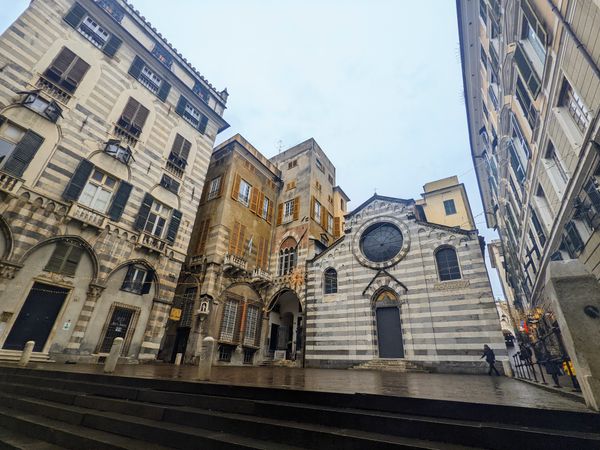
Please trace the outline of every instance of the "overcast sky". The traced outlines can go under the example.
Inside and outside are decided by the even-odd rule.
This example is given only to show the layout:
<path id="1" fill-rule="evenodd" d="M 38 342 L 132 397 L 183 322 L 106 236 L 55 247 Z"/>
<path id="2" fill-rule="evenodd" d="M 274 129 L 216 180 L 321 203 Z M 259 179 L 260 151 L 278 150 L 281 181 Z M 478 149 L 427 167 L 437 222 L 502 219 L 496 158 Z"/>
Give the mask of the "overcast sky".
<path id="1" fill-rule="evenodd" d="M 426 182 L 457 174 L 466 186 L 477 226 L 488 242 L 496 235 L 486 227 L 470 153 L 462 85 L 455 2 L 450 0 L 409 1 L 387 0 L 203 0 L 136 0 L 133 5 L 219 90 L 227 87 L 230 95 L 224 117 L 232 126 L 216 138 L 218 143 L 239 132 L 268 158 L 313 136 L 337 168 L 337 182 L 352 199 L 350 208 L 357 206 L 375 193 L 402 198 L 418 198 Z M 29 0 L 0 0 L 0 31 L 4 30 L 28 5 Z M 490 270 L 495 296 L 503 296 L 495 270 Z"/>

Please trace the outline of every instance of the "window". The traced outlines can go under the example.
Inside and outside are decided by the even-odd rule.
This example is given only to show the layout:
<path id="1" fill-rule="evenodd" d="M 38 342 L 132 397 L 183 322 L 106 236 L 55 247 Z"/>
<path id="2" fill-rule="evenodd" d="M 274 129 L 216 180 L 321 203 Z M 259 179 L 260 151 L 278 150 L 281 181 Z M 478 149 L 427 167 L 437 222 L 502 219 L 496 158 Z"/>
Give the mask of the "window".
<path id="1" fill-rule="evenodd" d="M 245 236 L 246 226 L 235 220 L 234 226 L 230 233 L 229 248 L 229 254 L 241 256 L 245 256 L 244 255 L 246 251 L 245 240 Z"/>
<path id="2" fill-rule="evenodd" d="M 142 294 L 148 273 L 148 271 L 144 268 L 133 265 L 129 265 L 128 269 L 122 285 L 121 290 L 137 294 Z"/>
<path id="3" fill-rule="evenodd" d="M 224 362 L 230 362 L 234 347 L 229 345 L 220 344 L 219 346 L 218 353 L 218 357 L 219 361 Z"/>
<path id="4" fill-rule="evenodd" d="M 297 160 L 293 160 L 288 163 L 288 170 L 293 168 L 298 166 L 298 162 Z"/>
<path id="5" fill-rule="evenodd" d="M 180 115 L 180 116 L 192 126 L 197 129 L 200 133 L 205 134 L 206 128 L 208 122 L 208 118 L 204 115 L 195 107 L 183 96 L 180 96 L 179 102 L 176 107 L 176 113 Z"/>
<path id="6" fill-rule="evenodd" d="M 321 221 L 321 205 L 316 199 L 314 202 L 314 208 L 313 215 L 315 220 L 320 223 Z"/>
<path id="7" fill-rule="evenodd" d="M 517 68 L 525 84 L 528 88 L 533 98 L 536 98 L 541 88 L 541 82 L 531 62 L 527 56 L 521 44 L 518 44 L 514 54 L 514 60 Z"/>
<path id="8" fill-rule="evenodd" d="M 323 165 L 319 159 L 317 157 L 316 161 L 316 165 L 318 169 L 322 172 L 324 172 L 324 168 Z"/>
<path id="9" fill-rule="evenodd" d="M 530 207 L 532 224 L 539 241 L 541 247 L 545 246 L 546 240 L 546 236 L 538 217 L 534 209 Z"/>
<path id="10" fill-rule="evenodd" d="M 291 273 L 295 266 L 297 262 L 296 257 L 297 253 L 297 245 L 296 241 L 292 238 L 287 238 L 282 244 L 280 248 L 279 255 L 279 260 L 278 275 L 281 276 Z"/>
<path id="11" fill-rule="evenodd" d="M 168 158 L 166 167 L 168 171 L 182 179 L 186 167 L 187 166 L 189 155 L 191 148 L 191 142 L 182 137 L 180 134 L 176 134 L 171 151 Z"/>
<path id="12" fill-rule="evenodd" d="M 171 177 L 166 174 L 163 174 L 161 180 L 160 185 L 162 186 L 169 191 L 175 194 L 177 194 L 180 186 L 180 183 Z"/>
<path id="13" fill-rule="evenodd" d="M 563 186 L 568 182 L 568 176 L 552 142 L 550 140 L 544 157 L 547 163 L 547 169 L 551 172 L 557 174 Z"/>
<path id="14" fill-rule="evenodd" d="M 446 215 L 451 215 L 456 214 L 456 210 L 455 203 L 453 199 L 449 199 L 451 200 L 446 200 L 443 202 L 445 210 Z"/>
<path id="15" fill-rule="evenodd" d="M 592 176 L 586 183 L 584 186 L 584 190 L 587 195 L 596 214 L 600 213 L 600 192 L 598 183 L 595 176 Z"/>
<path id="16" fill-rule="evenodd" d="M 112 16 L 117 22 L 121 22 L 125 14 L 123 8 L 114 0 L 95 0 L 96 4 L 99 6 Z"/>
<path id="17" fill-rule="evenodd" d="M 76 90 L 90 66 L 69 49 L 64 46 L 43 74 L 46 80 L 52 84 L 44 83 L 42 79 L 37 85 L 54 96 L 58 95 L 58 99 L 62 101 L 67 101 L 71 98 L 69 94 L 73 94 Z"/>
<path id="18" fill-rule="evenodd" d="M 108 32 L 100 25 L 96 19 L 89 15 L 86 9 L 82 7 L 79 3 L 75 3 L 64 18 L 64 20 L 95 46 L 111 57 L 115 55 L 122 42 L 122 40 Z"/>
<path id="19" fill-rule="evenodd" d="M 195 82 L 193 89 L 192 89 L 195 94 L 205 102 L 208 103 L 210 97 L 208 89 L 205 88 L 200 82 L 196 81 Z"/>
<path id="20" fill-rule="evenodd" d="M 172 66 L 173 58 L 169 52 L 163 47 L 157 43 L 152 51 L 152 55 L 166 67 L 170 69 Z"/>
<path id="21" fill-rule="evenodd" d="M 315 189 L 319 192 L 321 192 L 322 188 L 322 187 L 321 183 L 317 180 L 315 182 Z"/>
<path id="22" fill-rule="evenodd" d="M 521 38 L 527 41 L 531 46 L 537 56 L 543 64 L 545 60 L 546 53 L 545 44 L 547 41 L 546 33 L 542 22 L 536 13 L 534 9 L 528 0 L 521 1 L 521 5 L 523 14 L 521 33 Z"/>
<path id="23" fill-rule="evenodd" d="M 482 65 L 487 71 L 488 62 L 488 58 L 483 46 L 480 46 L 480 56 Z"/>
<path id="24" fill-rule="evenodd" d="M 444 247 L 436 251 L 435 256 L 438 273 L 440 281 L 447 281 L 461 278 L 460 269 L 457 256 L 455 249 L 448 247 Z"/>
<path id="25" fill-rule="evenodd" d="M 78 201 L 79 203 L 102 213 L 105 213 L 107 209 L 117 183 L 116 179 L 95 168 L 82 191 Z"/>
<path id="26" fill-rule="evenodd" d="M 334 179 L 332 175 L 328 175 L 328 180 L 331 185 L 335 184 L 334 183 Z"/>
<path id="27" fill-rule="evenodd" d="M 296 180 L 292 180 L 286 184 L 286 191 L 288 191 L 296 188 Z"/>
<path id="28" fill-rule="evenodd" d="M 227 299 L 223 307 L 223 312 L 221 324 L 220 335 L 220 340 L 231 342 L 233 342 L 235 333 L 237 326 L 237 318 L 239 302 L 233 299 Z"/>
<path id="29" fill-rule="evenodd" d="M 566 224 L 565 228 L 565 232 L 563 235 L 563 245 L 571 258 L 573 259 L 577 257 L 584 248 L 584 244 L 580 234 L 576 227 L 575 222 L 571 220 Z"/>
<path id="30" fill-rule="evenodd" d="M 98 347 L 97 353 L 109 353 L 115 338 L 120 337 L 124 339 L 126 338 L 131 324 L 137 317 L 136 311 L 133 309 L 113 306 L 110 315 L 110 319 L 106 325 L 106 330 L 103 338 Z M 127 346 L 123 346 L 122 354 L 127 352 Z"/>
<path id="31" fill-rule="evenodd" d="M 31 131 L 19 127 L 8 121 L 4 121 L 4 123 L 0 123 L 0 166 L 4 172 L 9 173 L 17 177 L 21 177 L 34 157 L 37 151 L 43 143 L 44 138 Z"/>
<path id="32" fill-rule="evenodd" d="M 404 242 L 402 233 L 396 225 L 386 222 L 378 222 L 368 227 L 361 236 L 359 244 L 362 252 L 369 261 L 377 263 L 391 260 L 397 256 L 401 250 Z"/>
<path id="33" fill-rule="evenodd" d="M 517 144 L 516 150 L 520 151 L 519 152 L 519 156 L 523 159 L 527 160 L 531 158 L 531 152 L 528 143 L 525 138 L 516 118 L 513 113 L 511 115 L 511 134 L 514 140 Z"/>
<path id="34" fill-rule="evenodd" d="M 130 68 L 128 73 L 138 80 L 141 84 L 158 97 L 164 102 L 167 97 L 171 87 L 171 85 L 164 80 L 158 73 L 144 62 L 139 56 L 135 56 L 134 60 Z"/>
<path id="35" fill-rule="evenodd" d="M 170 209 L 166 207 L 157 201 L 153 201 L 148 217 L 145 224 L 143 228 L 144 231 L 155 236 L 159 237 L 159 238 L 163 236 L 166 222 L 169 216 Z"/>
<path id="36" fill-rule="evenodd" d="M 259 313 L 259 308 L 254 305 L 248 305 L 246 312 L 246 319 L 244 339 L 244 345 L 256 345 L 258 335 Z"/>
<path id="37" fill-rule="evenodd" d="M 332 215 L 330 214 L 328 214 L 327 219 L 327 231 L 331 234 L 333 234 L 334 226 L 334 219 Z"/>
<path id="38" fill-rule="evenodd" d="M 250 205 L 249 204 L 250 194 L 252 186 L 247 182 L 245 180 L 241 179 L 239 186 L 238 197 L 238 201 L 246 206 Z"/>
<path id="39" fill-rule="evenodd" d="M 132 145 L 136 143 L 140 136 L 141 132 L 149 114 L 149 110 L 134 99 L 130 97 L 120 118 L 118 119 L 115 130 L 116 134 L 126 139 Z"/>
<path id="40" fill-rule="evenodd" d="M 243 359 L 243 363 L 246 364 L 253 364 L 253 359 L 255 351 L 254 349 L 244 349 Z"/>
<path id="41" fill-rule="evenodd" d="M 124 164 L 128 164 L 132 157 L 132 152 L 130 148 L 121 146 L 119 140 L 109 140 L 106 145 L 104 151 L 106 153 Z"/>
<path id="42" fill-rule="evenodd" d="M 537 120 L 537 111 L 520 77 L 517 77 L 516 84 L 515 92 L 515 96 L 532 131 L 535 128 Z"/>
<path id="43" fill-rule="evenodd" d="M 63 241 L 57 242 L 53 252 L 49 260 L 44 269 L 46 271 L 73 277 L 75 275 L 77 267 L 84 251 L 84 249 L 77 244 Z"/>
<path id="44" fill-rule="evenodd" d="M 293 220 L 294 210 L 294 199 L 287 201 L 284 203 L 283 214 L 283 221 L 284 223 L 289 222 Z"/>
<path id="45" fill-rule="evenodd" d="M 581 132 L 584 133 L 590 122 L 590 113 L 587 107 L 577 93 L 572 88 L 565 78 L 563 85 L 559 103 L 560 106 L 564 107 L 568 110 L 569 114 Z"/>
<path id="46" fill-rule="evenodd" d="M 47 100 L 40 95 L 38 91 L 34 91 L 30 92 L 21 92 L 21 94 L 25 94 L 21 103 L 29 109 L 54 123 L 56 123 L 59 117 L 62 116 L 62 110 L 55 101 L 51 101 Z"/>
<path id="47" fill-rule="evenodd" d="M 493 86 L 491 83 L 488 88 L 488 95 L 491 102 L 495 110 L 497 111 L 499 106 L 499 102 Z"/>
<path id="48" fill-rule="evenodd" d="M 522 185 L 525 179 L 526 172 L 512 142 L 512 140 L 509 144 L 510 162 L 518 183 Z"/>
<path id="49" fill-rule="evenodd" d="M 337 293 L 338 289 L 337 284 L 337 271 L 332 268 L 327 268 L 324 273 L 324 293 L 327 294 Z"/>
<path id="50" fill-rule="evenodd" d="M 345 207 L 344 200 L 342 199 L 340 199 L 340 209 L 343 211 L 345 211 Z"/>
<path id="51" fill-rule="evenodd" d="M 479 5 L 479 9 L 480 17 L 484 24 L 485 26 L 487 23 L 487 6 L 484 0 L 480 0 Z"/>
<path id="52" fill-rule="evenodd" d="M 487 108 L 485 104 L 486 103 L 482 101 L 482 110 L 484 115 L 487 120 L 489 120 L 489 113 Z"/>
<path id="53" fill-rule="evenodd" d="M 266 197 L 264 197 L 263 202 L 261 214 L 261 217 L 265 220 L 270 221 L 269 216 L 270 218 L 270 213 L 272 210 L 272 205 L 270 199 Z"/>
<path id="54" fill-rule="evenodd" d="M 209 188 L 208 199 L 209 200 L 210 200 L 217 197 L 220 193 L 221 181 L 222 177 L 220 176 L 211 180 Z"/>

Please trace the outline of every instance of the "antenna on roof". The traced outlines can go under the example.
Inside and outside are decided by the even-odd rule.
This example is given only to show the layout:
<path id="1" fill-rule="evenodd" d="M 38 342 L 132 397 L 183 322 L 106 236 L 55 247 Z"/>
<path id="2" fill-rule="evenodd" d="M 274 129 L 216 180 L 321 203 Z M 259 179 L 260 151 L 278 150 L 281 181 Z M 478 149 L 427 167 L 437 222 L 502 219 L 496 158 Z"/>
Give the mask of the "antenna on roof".
<path id="1" fill-rule="evenodd" d="M 280 154 L 283 147 L 283 142 L 280 138 L 277 142 L 278 155 L 279 154 Z"/>

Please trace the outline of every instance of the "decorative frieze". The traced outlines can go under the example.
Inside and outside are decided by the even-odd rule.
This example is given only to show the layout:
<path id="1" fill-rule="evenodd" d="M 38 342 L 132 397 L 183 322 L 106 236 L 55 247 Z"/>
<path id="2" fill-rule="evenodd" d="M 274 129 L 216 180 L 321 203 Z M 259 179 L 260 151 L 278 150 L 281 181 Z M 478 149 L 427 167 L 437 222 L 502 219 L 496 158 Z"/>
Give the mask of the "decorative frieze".
<path id="1" fill-rule="evenodd" d="M 467 288 L 470 284 L 470 280 L 457 280 L 453 281 L 448 281 L 435 283 L 434 290 L 438 291 L 442 291 L 457 290 Z"/>

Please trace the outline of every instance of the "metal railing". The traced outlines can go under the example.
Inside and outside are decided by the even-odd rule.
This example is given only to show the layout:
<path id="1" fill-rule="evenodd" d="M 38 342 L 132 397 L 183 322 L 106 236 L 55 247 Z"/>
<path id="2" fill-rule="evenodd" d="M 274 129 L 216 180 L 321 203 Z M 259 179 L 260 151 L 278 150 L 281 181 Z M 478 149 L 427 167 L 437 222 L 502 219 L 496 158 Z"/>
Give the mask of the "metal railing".
<path id="1" fill-rule="evenodd" d="M 516 378 L 532 381 L 546 385 L 548 384 L 546 377 L 552 378 L 556 386 L 560 386 L 558 382 L 558 378 L 561 371 L 570 378 L 573 390 L 578 392 L 582 391 L 575 375 L 572 370 L 569 358 L 552 358 L 544 360 L 539 360 L 533 361 L 532 357 L 524 357 L 518 354 L 513 356 L 513 366 Z M 546 371 L 546 376 L 544 375 L 544 371 Z M 567 369 L 565 371 L 563 367 Z"/>

